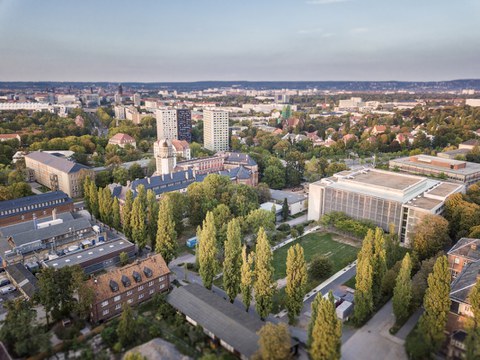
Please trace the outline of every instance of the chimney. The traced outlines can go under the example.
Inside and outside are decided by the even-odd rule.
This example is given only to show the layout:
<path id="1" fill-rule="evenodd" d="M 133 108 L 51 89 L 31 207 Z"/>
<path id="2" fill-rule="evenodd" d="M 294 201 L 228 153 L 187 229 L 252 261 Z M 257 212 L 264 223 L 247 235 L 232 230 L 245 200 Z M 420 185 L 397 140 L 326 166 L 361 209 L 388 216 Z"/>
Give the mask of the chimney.
<path id="1" fill-rule="evenodd" d="M 149 185 L 151 181 L 150 177 L 147 177 L 147 182 Z"/>
<path id="2" fill-rule="evenodd" d="M 57 218 L 57 210 L 55 207 L 52 211 L 52 220 L 56 220 Z"/>
<path id="3" fill-rule="evenodd" d="M 171 171 L 170 175 L 170 179 L 173 180 L 173 174 Z"/>

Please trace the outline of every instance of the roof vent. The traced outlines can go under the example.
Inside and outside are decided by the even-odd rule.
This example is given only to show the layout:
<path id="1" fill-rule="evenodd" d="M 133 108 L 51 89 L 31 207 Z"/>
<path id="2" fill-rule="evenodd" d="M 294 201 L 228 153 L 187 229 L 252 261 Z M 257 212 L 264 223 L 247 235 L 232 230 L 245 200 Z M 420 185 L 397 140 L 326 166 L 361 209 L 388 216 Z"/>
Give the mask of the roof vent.
<path id="1" fill-rule="evenodd" d="M 135 281 L 136 283 L 137 281 L 137 283 L 142 281 L 141 276 L 137 271 L 133 271 L 133 272 L 132 276 Z"/>
<path id="2" fill-rule="evenodd" d="M 151 269 L 147 267 L 144 267 L 143 271 L 146 277 L 149 278 L 153 276 L 153 273 Z"/>
<path id="3" fill-rule="evenodd" d="M 130 280 L 126 275 L 122 275 L 121 280 L 124 286 L 127 287 L 131 285 L 131 281 Z"/>
<path id="4" fill-rule="evenodd" d="M 118 283 L 113 280 L 110 280 L 109 285 L 112 291 L 113 292 L 117 292 L 119 289 Z"/>

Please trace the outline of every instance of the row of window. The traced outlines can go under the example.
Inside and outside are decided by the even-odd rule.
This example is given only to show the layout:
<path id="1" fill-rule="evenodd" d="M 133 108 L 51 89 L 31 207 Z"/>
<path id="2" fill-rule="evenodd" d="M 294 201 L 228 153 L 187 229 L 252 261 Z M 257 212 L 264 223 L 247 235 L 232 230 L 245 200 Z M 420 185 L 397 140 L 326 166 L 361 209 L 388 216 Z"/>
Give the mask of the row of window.
<path id="1" fill-rule="evenodd" d="M 37 204 L 29 205 L 13 209 L 2 211 L 0 211 L 0 215 L 6 215 L 18 213 L 30 210 L 33 210 L 46 207 L 48 206 L 52 206 L 58 204 L 64 203 L 66 199 L 58 199 L 60 200 L 56 200 L 44 202 Z"/>
<path id="2" fill-rule="evenodd" d="M 106 300 L 101 303 L 102 308 L 103 307 L 105 307 L 109 305 L 109 300 Z M 114 297 L 113 301 L 116 302 L 120 301 L 121 299 L 121 295 L 118 295 Z M 130 296 L 133 294 L 133 290 L 129 290 L 128 292 L 127 290 L 126 296 Z M 150 287 L 154 285 L 154 281 L 149 281 L 148 283 L 148 287 Z M 142 285 L 137 288 L 139 292 L 143 290 L 144 289 L 144 285 Z M 161 284 L 160 287 L 160 289 L 164 289 L 165 288 L 165 284 Z M 164 277 L 160 277 L 159 280 L 161 282 L 166 278 Z M 148 292 L 151 294 L 152 294 L 154 290 L 153 289 Z M 144 297 L 141 295 L 140 295 L 140 296 Z"/>

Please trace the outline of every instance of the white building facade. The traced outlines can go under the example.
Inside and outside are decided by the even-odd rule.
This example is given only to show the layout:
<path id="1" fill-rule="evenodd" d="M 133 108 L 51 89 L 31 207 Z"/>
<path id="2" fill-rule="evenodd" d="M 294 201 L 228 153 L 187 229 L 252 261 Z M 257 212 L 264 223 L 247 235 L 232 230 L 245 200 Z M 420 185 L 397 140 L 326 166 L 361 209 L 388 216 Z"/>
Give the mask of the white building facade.
<path id="1" fill-rule="evenodd" d="M 204 147 L 212 151 L 227 151 L 229 148 L 229 116 L 228 112 L 220 110 L 204 110 L 203 114 L 204 128 Z"/>

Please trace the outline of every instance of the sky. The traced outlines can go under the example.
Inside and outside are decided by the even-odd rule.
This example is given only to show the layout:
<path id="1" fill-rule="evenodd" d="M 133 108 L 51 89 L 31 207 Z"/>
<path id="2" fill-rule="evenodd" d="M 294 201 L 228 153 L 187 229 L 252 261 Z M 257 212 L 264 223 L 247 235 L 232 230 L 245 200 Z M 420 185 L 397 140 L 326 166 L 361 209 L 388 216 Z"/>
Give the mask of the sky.
<path id="1" fill-rule="evenodd" d="M 0 81 L 53 81 L 172 82 L 212 80 L 289 81 L 379 81 L 386 80 L 427 81 L 480 78 L 480 0 L 80 0 L 0 0 Z"/>

